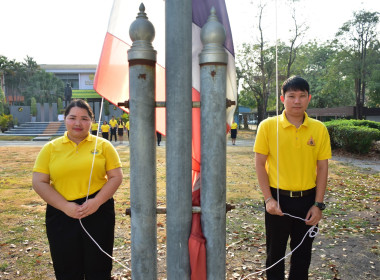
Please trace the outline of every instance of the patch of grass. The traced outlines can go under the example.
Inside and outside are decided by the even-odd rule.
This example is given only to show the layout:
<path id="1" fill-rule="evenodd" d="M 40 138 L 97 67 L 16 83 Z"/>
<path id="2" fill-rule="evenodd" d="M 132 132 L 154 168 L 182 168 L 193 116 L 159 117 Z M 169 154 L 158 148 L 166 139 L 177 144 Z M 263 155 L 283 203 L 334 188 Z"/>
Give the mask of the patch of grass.
<path id="1" fill-rule="evenodd" d="M 0 141 L 30 141 L 34 138 L 36 137 L 34 136 L 15 136 L 1 135 L 0 137 Z"/>
<path id="2" fill-rule="evenodd" d="M 5 272 L 8 267 L 9 266 L 7 262 L 3 262 L 5 263 L 0 263 L 0 272 Z"/>

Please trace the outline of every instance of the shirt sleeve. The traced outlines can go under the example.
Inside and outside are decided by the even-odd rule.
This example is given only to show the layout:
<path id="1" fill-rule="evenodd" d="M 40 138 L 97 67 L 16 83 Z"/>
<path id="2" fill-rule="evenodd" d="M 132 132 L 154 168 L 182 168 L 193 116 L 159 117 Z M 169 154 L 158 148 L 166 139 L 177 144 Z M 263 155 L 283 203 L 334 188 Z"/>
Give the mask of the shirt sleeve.
<path id="1" fill-rule="evenodd" d="M 119 155 L 116 150 L 114 146 L 108 142 L 104 142 L 104 148 L 106 152 L 105 154 L 106 160 L 106 171 L 107 171 L 118 168 L 122 166 L 121 161 Z"/>
<path id="2" fill-rule="evenodd" d="M 266 121 L 262 121 L 264 122 L 261 122 L 258 128 L 254 145 L 254 152 L 259 153 L 264 155 L 268 155 L 269 153 L 269 146 L 267 134 L 268 126 L 268 122 Z"/>
<path id="3" fill-rule="evenodd" d="M 49 164 L 50 162 L 51 152 L 51 148 L 53 146 L 49 143 L 42 148 L 38 155 L 33 168 L 33 172 L 37 172 L 46 174 L 50 174 Z"/>
<path id="4" fill-rule="evenodd" d="M 322 141 L 319 153 L 318 154 L 318 160 L 322 160 L 329 159 L 332 157 L 330 139 L 329 134 L 327 129 L 323 124 Z"/>

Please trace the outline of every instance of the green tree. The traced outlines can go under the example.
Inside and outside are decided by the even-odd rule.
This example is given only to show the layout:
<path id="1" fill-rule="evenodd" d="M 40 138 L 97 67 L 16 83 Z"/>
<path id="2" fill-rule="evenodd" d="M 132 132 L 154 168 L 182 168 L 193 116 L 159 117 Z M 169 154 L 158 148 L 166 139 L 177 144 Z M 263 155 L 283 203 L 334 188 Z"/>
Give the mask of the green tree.
<path id="1" fill-rule="evenodd" d="M 24 69 L 22 64 L 13 60 L 8 60 L 4 66 L 5 70 L 4 69 L 5 75 L 5 80 L 6 94 L 7 96 L 12 98 L 12 103 L 15 104 L 20 104 L 21 102 L 19 98 L 20 98 L 20 88 L 22 87 L 23 79 L 22 72 L 23 74 Z"/>
<path id="2" fill-rule="evenodd" d="M 345 62 L 344 55 L 338 51 L 335 45 L 328 41 L 319 45 L 315 40 L 306 44 L 301 47 L 298 52 L 298 58 L 293 68 L 294 69 L 294 73 L 303 77 L 310 83 L 310 91 L 312 98 L 309 107 L 312 108 L 323 108 L 353 105 L 354 95 L 354 90 L 352 86 L 352 76 L 344 74 L 345 70 Z"/>
<path id="3" fill-rule="evenodd" d="M 36 115 L 37 117 L 37 103 L 35 98 L 33 96 L 31 99 L 31 115 L 35 117 Z"/>
<path id="4" fill-rule="evenodd" d="M 46 72 L 43 70 L 39 70 L 31 76 L 26 85 L 26 89 L 22 92 L 26 99 L 30 100 L 31 97 L 33 97 L 40 103 L 48 103 L 57 102 L 58 98 L 63 98 L 64 94 L 64 85 L 63 81 L 56 77 L 54 74 Z"/>
<path id="5" fill-rule="evenodd" d="M 369 74 L 369 78 L 366 97 L 366 105 L 369 107 L 376 108 L 380 108 L 380 43 L 378 40 L 369 51 L 368 55 L 370 58 L 371 65 Z"/>
<path id="6" fill-rule="evenodd" d="M 5 79 L 5 75 L 7 68 L 8 60 L 6 56 L 0 55 L 0 88 L 3 89 L 4 87 Z"/>
<path id="7" fill-rule="evenodd" d="M 0 88 L 0 115 L 3 115 L 4 113 L 4 106 L 6 103 L 6 101 L 4 93 L 1 87 Z"/>
<path id="8" fill-rule="evenodd" d="M 110 112 L 109 108 L 110 104 L 108 100 L 105 100 L 104 103 L 104 110 L 105 116 L 109 116 Z"/>
<path id="9" fill-rule="evenodd" d="M 336 34 L 339 40 L 341 49 L 345 52 L 350 63 L 347 63 L 347 72 L 353 76 L 354 80 L 357 118 L 362 120 L 363 116 L 363 109 L 365 101 L 366 89 L 369 82 L 371 65 L 373 65 L 368 55 L 373 47 L 378 44 L 377 33 L 376 28 L 379 21 L 379 12 L 369 12 L 362 10 L 353 13 L 353 18 L 345 23 L 343 25 Z"/>

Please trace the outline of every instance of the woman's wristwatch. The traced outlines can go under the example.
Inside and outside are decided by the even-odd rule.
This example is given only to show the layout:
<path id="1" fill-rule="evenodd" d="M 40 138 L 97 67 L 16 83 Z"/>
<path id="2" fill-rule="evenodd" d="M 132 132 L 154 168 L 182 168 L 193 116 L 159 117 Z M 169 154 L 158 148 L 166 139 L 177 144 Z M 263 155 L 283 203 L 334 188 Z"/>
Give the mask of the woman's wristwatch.
<path id="1" fill-rule="evenodd" d="M 315 202 L 314 205 L 315 206 L 319 208 L 319 209 L 323 211 L 324 209 L 325 211 L 326 205 L 322 202 Z"/>

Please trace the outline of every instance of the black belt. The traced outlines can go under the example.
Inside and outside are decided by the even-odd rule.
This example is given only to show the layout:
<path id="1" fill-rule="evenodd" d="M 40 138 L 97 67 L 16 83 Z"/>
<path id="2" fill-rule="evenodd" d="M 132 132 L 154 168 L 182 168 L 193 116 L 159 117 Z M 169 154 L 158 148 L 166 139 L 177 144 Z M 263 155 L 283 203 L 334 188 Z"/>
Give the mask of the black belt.
<path id="1" fill-rule="evenodd" d="M 315 187 L 313 188 L 308 190 L 302 191 L 291 191 L 279 189 L 279 194 L 285 196 L 291 197 L 294 198 L 298 198 L 308 196 L 314 194 L 315 194 L 316 189 Z M 275 192 L 277 192 L 277 189 L 271 187 L 271 190 Z"/>

